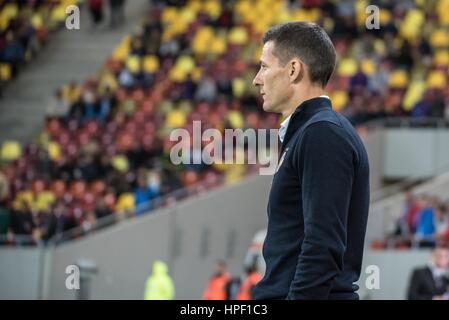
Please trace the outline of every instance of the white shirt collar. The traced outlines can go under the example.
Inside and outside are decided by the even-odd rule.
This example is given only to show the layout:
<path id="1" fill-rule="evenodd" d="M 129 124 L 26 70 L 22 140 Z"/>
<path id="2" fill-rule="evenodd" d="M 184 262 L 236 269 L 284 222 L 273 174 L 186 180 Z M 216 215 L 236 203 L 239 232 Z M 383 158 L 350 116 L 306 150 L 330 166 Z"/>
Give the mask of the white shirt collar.
<path id="1" fill-rule="evenodd" d="M 290 115 L 281 123 L 280 128 L 278 132 L 279 138 L 281 142 L 282 143 L 284 139 L 288 126 L 290 121 L 291 115 Z M 323 97 L 328 99 L 330 100 L 329 96 L 325 95 L 322 95 L 318 97 Z"/>

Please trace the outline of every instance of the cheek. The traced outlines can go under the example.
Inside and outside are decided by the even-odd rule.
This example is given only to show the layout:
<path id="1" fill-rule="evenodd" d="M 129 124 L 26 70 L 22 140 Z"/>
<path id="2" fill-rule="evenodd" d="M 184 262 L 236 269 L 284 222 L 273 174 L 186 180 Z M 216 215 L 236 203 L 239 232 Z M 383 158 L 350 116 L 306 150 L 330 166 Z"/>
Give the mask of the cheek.
<path id="1" fill-rule="evenodd" d="M 277 74 L 272 74 L 269 80 L 268 79 L 268 83 L 270 83 L 270 87 L 273 91 L 274 90 L 279 93 L 280 92 L 285 92 L 288 88 L 288 83 L 282 73 L 275 73 Z"/>

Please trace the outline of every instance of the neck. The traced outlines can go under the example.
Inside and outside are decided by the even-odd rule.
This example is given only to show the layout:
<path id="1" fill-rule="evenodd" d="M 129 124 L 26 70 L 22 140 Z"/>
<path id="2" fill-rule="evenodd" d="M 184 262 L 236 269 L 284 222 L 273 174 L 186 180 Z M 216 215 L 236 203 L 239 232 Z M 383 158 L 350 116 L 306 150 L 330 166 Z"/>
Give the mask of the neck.
<path id="1" fill-rule="evenodd" d="M 305 87 L 302 87 L 295 90 L 295 94 L 290 101 L 289 105 L 283 110 L 282 114 L 285 118 L 289 116 L 295 111 L 297 107 L 303 103 L 303 102 L 326 94 L 325 90 L 321 87 L 317 86 L 309 86 Z"/>

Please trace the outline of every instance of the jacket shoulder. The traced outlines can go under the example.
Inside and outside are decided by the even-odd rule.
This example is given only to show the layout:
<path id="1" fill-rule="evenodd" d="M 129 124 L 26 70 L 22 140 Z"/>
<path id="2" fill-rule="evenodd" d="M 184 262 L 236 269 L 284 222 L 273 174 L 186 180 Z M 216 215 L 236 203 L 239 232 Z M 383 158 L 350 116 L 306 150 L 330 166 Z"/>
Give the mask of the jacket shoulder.
<path id="1" fill-rule="evenodd" d="M 309 127 L 318 123 L 324 122 L 328 124 L 331 124 L 335 125 L 339 127 L 343 127 L 343 125 L 340 117 L 335 111 L 331 110 L 323 110 L 325 111 L 318 112 L 307 121 L 304 126 L 304 130 L 305 130 Z"/>

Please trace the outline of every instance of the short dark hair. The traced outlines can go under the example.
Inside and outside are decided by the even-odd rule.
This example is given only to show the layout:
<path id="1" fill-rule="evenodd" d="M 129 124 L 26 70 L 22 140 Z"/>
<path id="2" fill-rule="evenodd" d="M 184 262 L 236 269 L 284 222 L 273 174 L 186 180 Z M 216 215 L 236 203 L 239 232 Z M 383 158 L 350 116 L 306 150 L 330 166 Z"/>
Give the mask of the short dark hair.
<path id="1" fill-rule="evenodd" d="M 297 21 L 273 26 L 265 33 L 262 40 L 264 44 L 269 41 L 274 41 L 274 47 L 273 53 L 279 60 L 283 67 L 291 59 L 296 57 L 302 60 L 306 65 L 309 71 L 309 76 L 312 83 L 317 83 L 324 87 L 326 86 L 335 68 L 336 60 L 336 52 L 331 40 L 325 31 L 318 25 L 314 23 Z"/>

